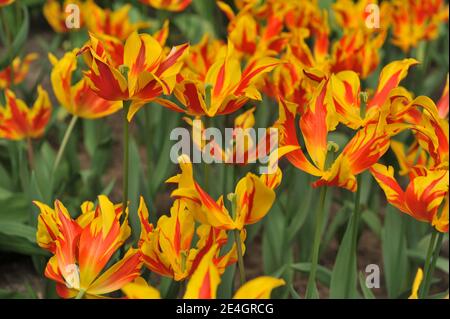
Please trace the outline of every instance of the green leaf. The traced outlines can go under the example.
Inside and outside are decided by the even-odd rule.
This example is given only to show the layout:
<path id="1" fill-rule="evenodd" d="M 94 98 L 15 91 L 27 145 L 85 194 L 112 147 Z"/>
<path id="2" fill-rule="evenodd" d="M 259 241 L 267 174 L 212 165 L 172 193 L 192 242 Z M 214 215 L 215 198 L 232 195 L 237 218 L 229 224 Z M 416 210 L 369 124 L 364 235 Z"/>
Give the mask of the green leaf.
<path id="1" fill-rule="evenodd" d="M 36 229 L 30 226 L 20 223 L 13 221 L 0 221 L 0 233 L 7 235 L 20 237 L 26 239 L 32 243 L 36 243 Z"/>
<path id="2" fill-rule="evenodd" d="M 425 263 L 426 253 L 421 250 L 407 250 L 407 256 L 413 259 L 422 263 Z M 448 259 L 443 257 L 439 257 L 436 262 L 436 268 L 446 273 L 447 274 L 449 274 L 449 261 Z"/>
<path id="3" fill-rule="evenodd" d="M 332 274 L 330 270 L 323 266 L 319 265 L 318 265 L 317 269 L 316 278 L 323 284 L 328 287 L 330 286 L 331 278 Z M 307 262 L 303 263 L 300 263 L 292 264 L 291 267 L 294 270 L 309 274 L 311 266 L 311 263 Z"/>
<path id="4" fill-rule="evenodd" d="M 357 276 L 356 253 L 353 248 L 352 237 L 352 232 L 353 228 L 352 225 L 354 221 L 352 218 L 348 225 L 338 251 L 332 273 L 330 285 L 330 298 L 356 298 L 358 294 L 356 288 Z"/>
<path id="5" fill-rule="evenodd" d="M 381 237 L 382 225 L 378 215 L 372 211 L 368 209 L 367 209 L 362 212 L 361 218 L 371 230 L 379 237 Z"/>
<path id="6" fill-rule="evenodd" d="M 11 291 L 9 291 L 4 289 L 0 289 L 0 299 L 25 299 L 30 297 L 26 295 L 27 294 Z"/>
<path id="7" fill-rule="evenodd" d="M 190 41 L 193 43 L 197 43 L 201 40 L 202 36 L 206 33 L 215 36 L 215 31 L 213 26 L 210 22 L 199 16 L 194 14 L 182 14 L 184 15 L 175 16 L 173 20 L 174 23 L 186 37 Z"/>
<path id="8" fill-rule="evenodd" d="M 22 23 L 13 40 L 10 46 L 4 45 L 9 49 L 4 51 L 4 56 L 0 56 L 0 69 L 4 69 L 8 65 L 9 65 L 14 58 L 18 55 L 22 47 L 27 39 L 29 27 L 29 16 L 28 11 L 26 6 L 22 6 L 23 15 L 22 13 L 23 18 Z M 5 34 L 5 30 L 2 30 L 2 34 Z"/>
<path id="9" fill-rule="evenodd" d="M 17 253 L 27 255 L 36 255 L 49 256 L 48 252 L 40 248 L 36 244 L 32 244 L 29 240 L 15 236 L 11 236 L 5 235 L 0 233 L 0 251 L 4 251 Z"/>
<path id="10" fill-rule="evenodd" d="M 388 204 L 386 211 L 383 230 L 382 228 L 382 250 L 384 265 L 384 274 L 389 298 L 396 298 L 407 288 L 407 284 L 409 272 L 405 231 L 404 222 L 404 217 L 409 217 L 398 211 L 392 206 Z"/>

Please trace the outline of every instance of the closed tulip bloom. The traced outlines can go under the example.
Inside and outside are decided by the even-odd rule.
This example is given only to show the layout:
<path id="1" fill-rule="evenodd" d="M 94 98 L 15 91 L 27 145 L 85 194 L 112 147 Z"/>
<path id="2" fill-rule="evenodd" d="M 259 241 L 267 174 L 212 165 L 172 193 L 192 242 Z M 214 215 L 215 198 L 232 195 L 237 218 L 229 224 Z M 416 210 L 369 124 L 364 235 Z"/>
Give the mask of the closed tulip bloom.
<path id="1" fill-rule="evenodd" d="M 53 66 L 51 74 L 51 81 L 55 95 L 61 105 L 71 114 L 86 119 L 94 119 L 104 117 L 114 113 L 122 108 L 122 103 L 119 101 L 109 101 L 98 96 L 89 86 L 85 78 L 72 85 L 73 74 L 77 68 L 77 60 L 76 53 L 79 49 L 76 49 L 72 52 L 67 52 L 59 61 L 53 54 L 49 53 L 49 58 Z"/>
<path id="2" fill-rule="evenodd" d="M 41 86 L 40 85 L 38 88 L 38 96 L 32 107 L 30 108 L 26 105 L 24 101 L 16 97 L 12 91 L 7 88 L 5 92 L 6 102 L 5 106 L 0 105 L 0 138 L 12 140 L 20 140 L 29 138 L 34 139 L 40 138 L 44 133 L 51 116 L 51 103 L 47 92 Z"/>

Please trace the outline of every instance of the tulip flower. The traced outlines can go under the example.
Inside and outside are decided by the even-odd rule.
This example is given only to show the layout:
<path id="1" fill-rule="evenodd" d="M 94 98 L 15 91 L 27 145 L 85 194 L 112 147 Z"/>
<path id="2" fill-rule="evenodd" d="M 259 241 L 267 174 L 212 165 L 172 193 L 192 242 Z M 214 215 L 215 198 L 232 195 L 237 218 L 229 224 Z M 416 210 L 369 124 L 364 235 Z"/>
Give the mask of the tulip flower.
<path id="1" fill-rule="evenodd" d="M 342 187 L 354 192 L 357 188 L 356 175 L 361 173 L 377 162 L 380 157 L 388 150 L 390 137 L 386 125 L 380 117 L 380 123 L 373 123 L 359 130 L 349 142 L 335 161 L 330 161 L 330 153 L 338 147 L 328 140 L 328 132 L 334 129 L 337 121 L 333 114 L 329 114 L 326 104 L 326 95 L 325 82 L 321 83 L 317 93 L 310 103 L 316 109 L 308 108 L 300 120 L 300 126 L 311 161 L 309 161 L 301 149 L 296 133 L 295 122 L 296 105 L 280 100 L 280 113 L 278 123 L 274 126 L 279 128 L 281 132 L 279 155 L 284 156 L 296 167 L 314 176 L 318 176 L 321 178 L 313 184 L 314 186 L 331 185 Z"/>
<path id="2" fill-rule="evenodd" d="M 14 3 L 15 0 L 0 0 L 0 7 L 6 6 L 11 4 Z"/>
<path id="3" fill-rule="evenodd" d="M 410 181 L 405 191 L 402 189 L 394 176 L 394 171 L 392 167 L 388 167 L 381 164 L 375 164 L 370 169 L 372 174 L 386 195 L 388 202 L 403 212 L 420 221 L 427 222 L 436 228 L 439 232 L 448 232 L 448 211 L 440 215 L 438 213 L 439 207 L 444 200 L 448 193 L 448 181 L 449 175 L 448 170 L 429 170 L 423 167 L 416 166 L 410 174 Z"/>
<path id="4" fill-rule="evenodd" d="M 188 44 L 184 44 L 173 48 L 168 55 L 164 54 L 163 49 L 158 41 L 150 35 L 133 32 L 128 38 L 124 46 L 110 37 L 90 35 L 90 42 L 80 50 L 79 54 L 83 55 L 90 69 L 84 74 L 89 85 L 95 93 L 106 100 L 117 101 L 131 101 L 128 119 L 131 120 L 135 113 L 146 103 L 153 101 L 163 103 L 159 97 L 164 94 L 169 95 L 172 91 L 176 80 L 176 76 L 181 68 L 183 58 L 187 54 Z"/>
<path id="5" fill-rule="evenodd" d="M 82 209 L 82 214 L 77 220 L 73 220 L 65 207 L 60 201 L 56 201 L 53 209 L 42 203 L 35 202 L 40 210 L 37 238 L 38 245 L 48 250 L 54 255 L 50 259 L 45 270 L 45 276 L 55 281 L 58 295 L 64 298 L 82 297 L 97 298 L 119 290 L 139 276 L 142 263 L 140 254 L 137 249 L 130 248 L 122 259 L 116 262 L 107 269 L 105 268 L 115 252 L 121 247 L 130 234 L 130 230 L 127 220 L 128 212 L 122 213 L 122 206 L 114 206 L 106 196 L 98 196 L 99 204 L 95 209 L 93 203 L 84 203 Z"/>
<path id="6" fill-rule="evenodd" d="M 420 268 L 419 268 L 416 274 L 413 284 L 411 294 L 408 299 L 419 299 L 418 294 L 418 290 L 419 292 L 420 285 L 423 279 L 423 270 Z"/>
<path id="7" fill-rule="evenodd" d="M 174 92 L 177 98 L 185 107 L 184 109 L 172 103 L 169 107 L 173 110 L 195 116 L 206 115 L 210 117 L 232 113 L 239 109 L 250 100 L 261 100 L 261 93 L 256 89 L 255 83 L 261 75 L 271 71 L 275 66 L 279 64 L 279 60 L 269 57 L 255 58 L 250 61 L 242 72 L 240 62 L 235 56 L 232 43 L 228 41 L 228 47 L 225 55 L 219 54 L 217 60 L 210 67 L 203 81 L 190 80 L 189 78 L 183 78 L 176 87 Z"/>
<path id="8" fill-rule="evenodd" d="M 130 299 L 161 299 L 160 292 L 155 288 L 149 285 L 142 277 L 137 277 L 134 281 L 127 284 L 122 287 L 122 290 L 126 297 Z"/>
<path id="9" fill-rule="evenodd" d="M 217 266 L 220 272 L 223 273 L 226 267 L 236 262 L 237 260 L 235 247 L 223 255 L 220 255 L 220 248 L 226 244 L 228 239 L 225 231 L 205 225 L 198 226 L 197 231 L 198 240 L 194 247 L 194 242 L 195 222 L 192 213 L 187 210 L 186 203 L 180 200 L 176 200 L 172 206 L 170 216 L 163 216 L 159 218 L 156 229 L 148 221 L 148 210 L 142 197 L 138 211 L 141 224 L 141 235 L 139 243 L 144 263 L 150 270 L 163 276 L 171 277 L 178 281 L 183 280 L 191 276 L 195 270 L 201 258 L 210 248 L 214 242 L 219 249 L 214 257 L 214 262 Z"/>
<path id="10" fill-rule="evenodd" d="M 381 30 L 385 30 L 389 27 L 392 8 L 390 2 L 383 2 L 376 0 L 360 0 L 356 1 L 348 0 L 337 0 L 332 6 L 336 19 L 336 21 L 343 30 L 354 30 L 358 29 L 367 32 L 377 32 Z M 377 15 L 373 12 L 374 8 L 378 8 L 379 11 Z M 378 17 L 381 21 L 374 21 Z M 369 15 L 374 14 L 373 18 Z"/>
<path id="11" fill-rule="evenodd" d="M 203 257 L 198 267 L 192 276 L 188 283 L 183 299 L 215 299 L 217 295 L 217 289 L 221 279 L 217 268 L 212 261 L 216 247 L 214 245 L 209 252 Z M 233 297 L 233 299 L 269 299 L 272 291 L 274 289 L 285 284 L 284 280 L 266 276 L 258 277 L 242 285 L 236 292 Z"/>
<path id="12" fill-rule="evenodd" d="M 259 178 L 256 174 L 249 173 L 237 183 L 234 194 L 235 205 L 233 218 L 224 205 L 222 196 L 216 201 L 205 191 L 201 187 L 193 178 L 192 164 L 187 156 L 184 155 L 179 157 L 179 162 L 182 173 L 171 178 L 166 182 L 177 184 L 178 188 L 172 193 L 173 197 L 180 199 L 186 202 L 189 210 L 193 213 L 195 218 L 200 222 L 219 229 L 228 230 L 242 230 L 245 225 L 253 224 L 261 220 L 269 211 L 275 199 L 275 194 L 274 189 L 279 186 L 282 176 L 281 169 L 274 174 L 262 175 Z"/>
<path id="13" fill-rule="evenodd" d="M 276 146 L 274 139 L 278 137 L 276 130 L 269 130 L 256 142 L 256 137 L 246 131 L 254 127 L 255 121 L 254 114 L 255 108 L 252 108 L 235 118 L 233 131 L 231 135 L 232 138 L 227 145 L 222 146 L 222 143 L 212 140 L 206 144 L 205 139 L 205 128 L 203 123 L 199 118 L 195 122 L 188 118 L 183 118 L 187 123 L 192 126 L 194 146 L 200 151 L 210 156 L 220 163 L 235 163 L 242 165 L 249 163 L 254 163 L 262 156 L 266 156 L 270 154 Z"/>
<path id="14" fill-rule="evenodd" d="M 282 18 L 274 14 L 268 17 L 266 27 L 262 28 L 260 23 L 255 18 L 251 11 L 252 5 L 254 4 L 250 4 L 240 10 L 238 14 L 235 14 L 229 5 L 219 0 L 217 4 L 219 7 L 225 14 L 229 20 L 228 32 L 229 40 L 233 43 L 236 50 L 245 54 L 252 56 L 256 54 L 262 55 L 263 54 L 270 55 L 279 53 L 283 48 L 287 41 L 287 34 L 282 34 L 283 26 Z"/>
<path id="15" fill-rule="evenodd" d="M 185 10 L 187 6 L 191 4 L 192 0 L 139 0 L 143 3 L 152 7 L 156 9 L 160 9 L 169 11 L 178 12 Z"/>
<path id="16" fill-rule="evenodd" d="M 186 66 L 182 71 L 185 74 L 182 76 L 204 82 L 208 71 L 215 62 L 219 57 L 225 56 L 226 52 L 226 45 L 223 41 L 211 38 L 207 33 L 202 38 L 200 42 L 190 47 L 189 57 L 185 60 Z"/>
<path id="17" fill-rule="evenodd" d="M 75 5 L 79 7 L 77 8 L 82 8 L 82 3 L 78 0 L 64 0 L 62 5 L 58 0 L 47 0 L 43 7 L 43 13 L 47 21 L 54 31 L 58 33 L 64 33 L 69 32 L 73 30 L 78 30 L 76 29 L 70 29 L 66 24 L 66 20 L 70 13 L 70 11 L 66 11 L 67 5 Z M 80 28 L 85 22 L 80 17 Z"/>
<path id="18" fill-rule="evenodd" d="M 448 6 L 444 0 L 412 0 L 408 1 L 396 0 L 392 4 L 392 32 L 393 38 L 392 43 L 400 48 L 407 53 L 411 48 L 415 47 L 422 41 L 427 41 L 435 39 L 439 33 L 439 26 L 443 23 L 448 22 Z"/>
<path id="19" fill-rule="evenodd" d="M 53 54 L 49 53 L 49 58 L 53 66 L 51 74 L 51 81 L 55 95 L 61 105 L 70 113 L 75 116 L 88 119 L 94 119 L 104 117 L 114 113 L 123 107 L 121 101 L 109 101 L 98 96 L 89 86 L 85 78 L 72 85 L 72 80 L 73 74 L 77 68 L 77 60 L 76 53 L 79 49 L 76 49 L 72 52 L 68 52 L 59 61 Z"/>
<path id="20" fill-rule="evenodd" d="M 0 106 L 0 138 L 12 140 L 35 139 L 40 138 L 44 133 L 51 116 L 51 103 L 47 92 L 39 86 L 38 89 L 38 96 L 32 107 L 30 108 L 10 90 L 6 89 L 5 93 L 6 101 L 6 106 Z"/>
<path id="21" fill-rule="evenodd" d="M 399 175 L 403 176 L 408 174 L 416 165 L 423 166 L 427 166 L 428 159 L 427 158 L 427 152 L 423 149 L 422 149 L 417 141 L 413 143 L 408 147 L 403 143 L 393 140 L 391 142 L 391 148 L 395 155 L 400 168 Z"/>
<path id="22" fill-rule="evenodd" d="M 83 16 L 87 29 L 94 34 L 105 34 L 119 39 L 123 41 L 127 39 L 132 33 L 141 29 L 148 28 L 151 24 L 144 22 L 131 22 L 129 16 L 129 12 L 133 6 L 129 4 L 124 5 L 113 11 L 109 9 L 103 9 L 96 4 L 93 0 L 88 0 L 83 6 Z"/>
<path id="23" fill-rule="evenodd" d="M 367 78 L 372 72 L 376 70 L 379 64 L 380 60 L 379 52 L 384 43 L 387 34 L 386 32 L 382 32 L 375 34 L 366 33 L 360 29 L 356 29 L 358 30 L 346 32 L 340 40 L 333 45 L 332 62 L 331 71 L 336 73 L 342 71 L 351 70 L 359 74 L 362 79 Z"/>
<path id="24" fill-rule="evenodd" d="M 34 53 L 30 53 L 23 58 L 17 57 L 12 61 L 11 65 L 0 71 L 0 89 L 4 89 L 9 88 L 13 85 L 17 85 L 23 82 L 25 78 L 29 72 L 30 64 L 38 58 L 38 54 Z"/>

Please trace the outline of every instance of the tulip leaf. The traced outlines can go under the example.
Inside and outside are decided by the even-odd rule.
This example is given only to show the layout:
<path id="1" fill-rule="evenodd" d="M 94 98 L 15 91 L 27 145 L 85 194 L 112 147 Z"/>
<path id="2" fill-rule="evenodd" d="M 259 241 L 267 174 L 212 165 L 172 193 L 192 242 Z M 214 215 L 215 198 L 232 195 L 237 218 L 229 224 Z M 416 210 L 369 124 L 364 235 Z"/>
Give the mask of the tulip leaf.
<path id="1" fill-rule="evenodd" d="M 36 229 L 30 226 L 20 223 L 12 221 L 0 221 L 0 233 L 11 236 L 15 236 L 20 237 L 26 239 L 32 243 L 36 243 Z"/>
<path id="2" fill-rule="evenodd" d="M 328 287 L 330 286 L 331 279 L 331 275 L 332 275 L 331 271 L 325 267 L 318 264 L 316 278 L 323 284 Z M 303 263 L 300 263 L 292 264 L 291 267 L 294 270 L 309 274 L 311 266 L 311 262 L 307 262 Z"/>
<path id="3" fill-rule="evenodd" d="M 396 298 L 400 295 L 402 291 L 406 290 L 409 271 L 407 252 L 407 248 L 405 232 L 405 222 L 404 218 L 409 217 L 398 211 L 393 206 L 388 205 L 386 209 L 384 224 L 382 231 L 382 250 L 384 265 L 384 271 L 387 291 L 390 298 Z"/>
<path id="4" fill-rule="evenodd" d="M 340 245 L 336 258 L 331 277 L 330 286 L 330 298 L 356 298 L 358 293 L 356 288 L 357 278 L 357 272 L 356 253 L 353 248 L 352 235 L 353 226 L 354 218 L 348 223 L 346 231 Z"/>
<path id="5" fill-rule="evenodd" d="M 206 33 L 215 36 L 215 31 L 213 26 L 210 22 L 199 16 L 194 14 L 182 14 L 184 15 L 176 16 L 173 20 L 174 24 L 181 30 L 187 39 L 193 43 L 197 43 L 201 40 L 202 36 Z"/>
<path id="6" fill-rule="evenodd" d="M 23 20 L 21 24 L 10 45 L 4 44 L 8 49 L 4 51 L 4 56 L 0 56 L 0 70 L 3 69 L 10 64 L 13 59 L 18 55 L 22 47 L 27 39 L 29 27 L 29 16 L 28 11 L 26 6 L 22 6 L 23 15 L 22 13 Z M 2 30 L 2 34 L 5 34 L 6 30 Z"/>

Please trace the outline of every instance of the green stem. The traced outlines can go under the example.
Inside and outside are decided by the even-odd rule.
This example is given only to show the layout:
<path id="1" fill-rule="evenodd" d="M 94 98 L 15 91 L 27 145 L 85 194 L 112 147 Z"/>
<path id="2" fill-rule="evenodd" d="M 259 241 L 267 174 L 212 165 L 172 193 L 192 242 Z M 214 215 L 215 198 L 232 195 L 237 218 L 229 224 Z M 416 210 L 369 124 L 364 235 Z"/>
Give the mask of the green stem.
<path id="1" fill-rule="evenodd" d="M 52 179 L 56 172 L 66 148 L 69 140 L 74 128 L 78 118 L 77 116 L 73 116 L 67 128 L 60 146 L 56 157 L 52 171 Z"/>
<path id="2" fill-rule="evenodd" d="M 28 137 L 27 140 L 27 154 L 29 163 L 30 171 L 34 169 L 34 156 L 33 143 L 30 137 Z"/>
<path id="3" fill-rule="evenodd" d="M 429 268 L 425 274 L 425 279 L 423 284 L 423 288 L 421 291 L 420 297 L 425 299 L 428 295 L 431 285 L 431 283 L 434 271 L 436 266 L 437 260 L 439 257 L 444 235 L 444 233 L 440 232 L 437 236 L 437 242 L 434 248 L 434 250 L 432 258 L 430 263 Z M 433 234 L 435 238 L 437 233 L 435 230 Z"/>
<path id="4" fill-rule="evenodd" d="M 427 252 L 424 268 L 424 283 L 421 287 L 419 291 L 419 298 L 422 299 L 424 295 L 425 285 L 428 279 L 428 273 L 430 266 L 432 253 L 434 248 L 437 236 L 437 234 L 434 230 L 431 236 L 430 241 Z"/>
<path id="5" fill-rule="evenodd" d="M 240 231 L 236 229 L 235 228 L 234 233 L 235 241 L 237 249 L 238 261 L 239 275 L 240 273 L 240 280 L 241 286 L 246 282 L 245 267 L 243 257 L 242 242 L 241 244 Z"/>
<path id="6" fill-rule="evenodd" d="M 129 175 L 129 122 L 127 118 L 127 115 L 130 107 L 131 101 L 123 101 L 123 190 L 122 211 L 125 213 L 128 205 L 128 197 Z"/>
<path id="7" fill-rule="evenodd" d="M 325 202 L 327 190 L 328 188 L 325 186 L 323 186 L 320 193 L 320 199 L 316 214 L 316 223 L 314 240 L 312 256 L 311 263 L 311 268 L 308 281 L 305 298 L 310 299 L 312 298 L 315 292 L 316 286 L 315 280 L 318 264 L 320 243 L 322 234 L 325 211 Z"/>
<path id="8" fill-rule="evenodd" d="M 234 229 L 233 233 L 237 251 L 238 259 L 238 265 L 240 277 L 240 279 L 241 287 L 246 281 L 245 270 L 245 266 L 243 258 L 243 252 L 241 239 L 240 234 L 240 230 L 238 229 Z M 230 194 L 229 193 L 228 198 L 231 202 L 232 211 L 232 216 L 233 220 L 236 220 L 237 214 L 236 194 Z"/>
<path id="9" fill-rule="evenodd" d="M 84 296 L 86 291 L 82 289 L 80 289 L 79 292 L 75 298 L 76 299 L 83 299 Z"/>
<path id="10" fill-rule="evenodd" d="M 349 271 L 353 271 L 356 267 L 357 261 L 357 252 L 358 232 L 361 214 L 360 204 L 361 190 L 361 174 L 357 176 L 357 185 L 358 185 L 354 200 L 354 208 L 351 222 L 352 232 L 352 251 L 351 256 L 349 262 Z M 345 282 L 345 287 L 346 299 L 351 297 L 349 294 L 350 290 L 348 286 L 349 282 Z"/>

